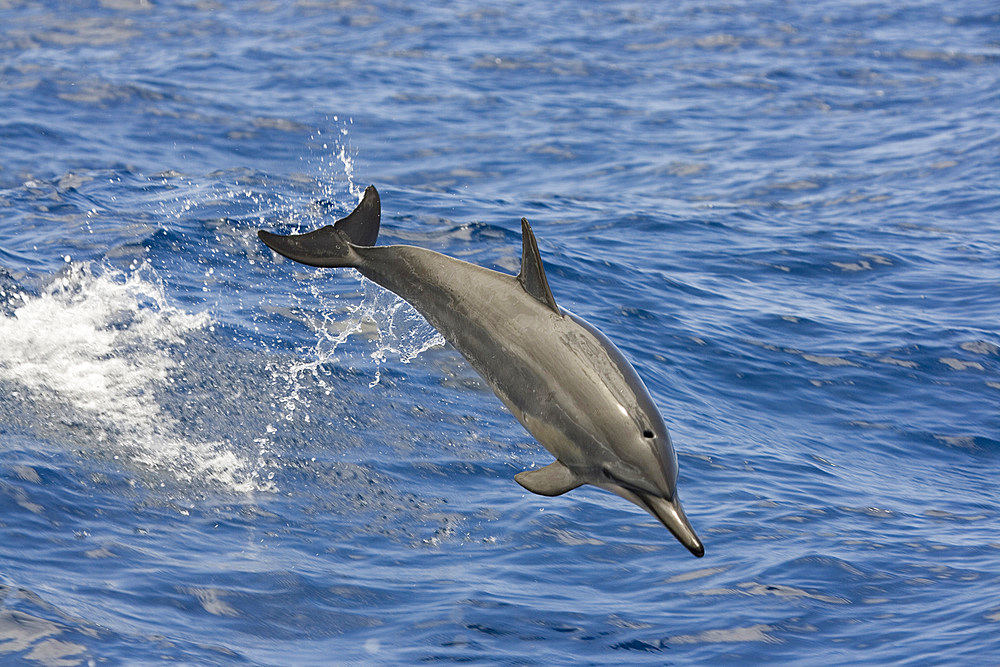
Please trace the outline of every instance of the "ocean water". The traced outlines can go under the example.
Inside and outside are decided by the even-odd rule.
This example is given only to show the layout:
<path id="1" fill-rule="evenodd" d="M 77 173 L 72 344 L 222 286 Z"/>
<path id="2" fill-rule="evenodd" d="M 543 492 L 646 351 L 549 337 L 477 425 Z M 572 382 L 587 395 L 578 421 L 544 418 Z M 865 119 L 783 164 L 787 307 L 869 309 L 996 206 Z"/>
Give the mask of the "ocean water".
<path id="1" fill-rule="evenodd" d="M 32 665 L 623 664 L 986 664 L 1000 662 L 1000 11 L 992 2 L 547 2 L 477 3 L 145 1 L 50 3 L 0 2 L 0 663 Z M 587 486 L 555 499 L 527 494 L 511 477 L 550 460 L 465 363 L 408 305 L 349 270 L 315 270 L 276 257 L 256 240 L 257 229 L 302 233 L 344 215 L 371 182 L 383 195 L 382 243 L 408 243 L 512 273 L 519 267 L 521 215 L 532 221 L 556 300 L 605 331 L 634 364 L 660 407 L 680 457 L 680 498 L 707 551 L 696 560 L 651 517 L 617 497 Z"/>

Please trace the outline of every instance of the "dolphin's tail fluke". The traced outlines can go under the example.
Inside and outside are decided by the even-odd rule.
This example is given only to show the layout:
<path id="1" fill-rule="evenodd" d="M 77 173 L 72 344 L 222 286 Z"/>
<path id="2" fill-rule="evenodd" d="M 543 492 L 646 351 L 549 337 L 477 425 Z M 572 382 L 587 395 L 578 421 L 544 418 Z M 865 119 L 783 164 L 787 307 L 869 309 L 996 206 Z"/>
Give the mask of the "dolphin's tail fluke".
<path id="1" fill-rule="evenodd" d="M 277 235 L 264 231 L 258 231 L 258 237 L 271 249 L 292 260 L 316 267 L 350 267 L 360 264 L 360 259 L 352 246 L 374 246 L 378 235 L 380 222 L 380 199 L 375 186 L 369 186 L 365 191 L 363 199 L 351 214 L 335 223 L 306 234 L 285 236 Z"/>

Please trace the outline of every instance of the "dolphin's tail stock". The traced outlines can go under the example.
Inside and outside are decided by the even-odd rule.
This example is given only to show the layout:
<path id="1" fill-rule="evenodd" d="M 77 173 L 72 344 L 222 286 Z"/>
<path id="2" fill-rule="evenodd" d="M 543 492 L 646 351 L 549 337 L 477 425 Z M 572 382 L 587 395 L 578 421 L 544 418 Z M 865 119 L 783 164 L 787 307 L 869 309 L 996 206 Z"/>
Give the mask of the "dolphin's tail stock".
<path id="1" fill-rule="evenodd" d="M 292 260 L 316 267 L 348 267 L 358 265 L 361 261 L 353 246 L 374 246 L 378 235 L 380 222 L 380 200 L 376 188 L 371 185 L 365 191 L 363 199 L 349 216 L 337 221 L 332 227 L 328 225 L 312 232 L 300 235 L 282 236 L 259 230 L 258 237 L 271 249 Z"/>

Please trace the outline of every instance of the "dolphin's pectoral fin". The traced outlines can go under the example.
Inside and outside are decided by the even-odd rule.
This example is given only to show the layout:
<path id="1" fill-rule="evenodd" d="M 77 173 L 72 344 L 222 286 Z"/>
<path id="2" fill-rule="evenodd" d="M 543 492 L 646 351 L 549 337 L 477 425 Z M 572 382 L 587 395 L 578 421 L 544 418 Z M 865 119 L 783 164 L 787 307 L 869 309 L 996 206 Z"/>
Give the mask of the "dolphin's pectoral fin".
<path id="1" fill-rule="evenodd" d="M 558 314 L 562 314 L 549 287 L 540 256 L 536 240 L 527 220 L 522 217 L 522 265 L 517 278 L 527 293 L 543 304 L 548 306 Z"/>
<path id="2" fill-rule="evenodd" d="M 515 475 L 514 480 L 527 490 L 540 495 L 549 496 L 557 496 L 565 493 L 582 485 L 584 481 L 558 460 L 540 469 L 523 471 Z"/>

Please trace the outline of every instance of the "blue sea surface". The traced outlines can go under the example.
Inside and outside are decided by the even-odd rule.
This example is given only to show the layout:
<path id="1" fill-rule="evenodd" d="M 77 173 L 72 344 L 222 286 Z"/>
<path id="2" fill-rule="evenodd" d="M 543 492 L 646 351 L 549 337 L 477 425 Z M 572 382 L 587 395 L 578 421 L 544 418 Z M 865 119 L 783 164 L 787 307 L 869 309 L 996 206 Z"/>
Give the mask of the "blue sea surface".
<path id="1" fill-rule="evenodd" d="M 31 665 L 622 664 L 1000 664 L 1000 9 L 994 2 L 774 1 L 411 3 L 114 0 L 58 3 L 0 2 L 0 663 Z M 520 217 L 531 220 L 556 300 L 606 333 L 632 362 L 662 411 L 680 458 L 679 495 L 707 553 L 694 559 L 655 519 L 618 497 L 588 486 L 553 499 L 526 493 L 512 477 L 552 461 L 463 360 L 409 305 L 348 269 L 312 269 L 277 257 L 256 239 L 257 229 L 304 233 L 347 214 L 370 182 L 381 190 L 382 242 L 418 245 L 512 274 L 520 267 Z"/>

